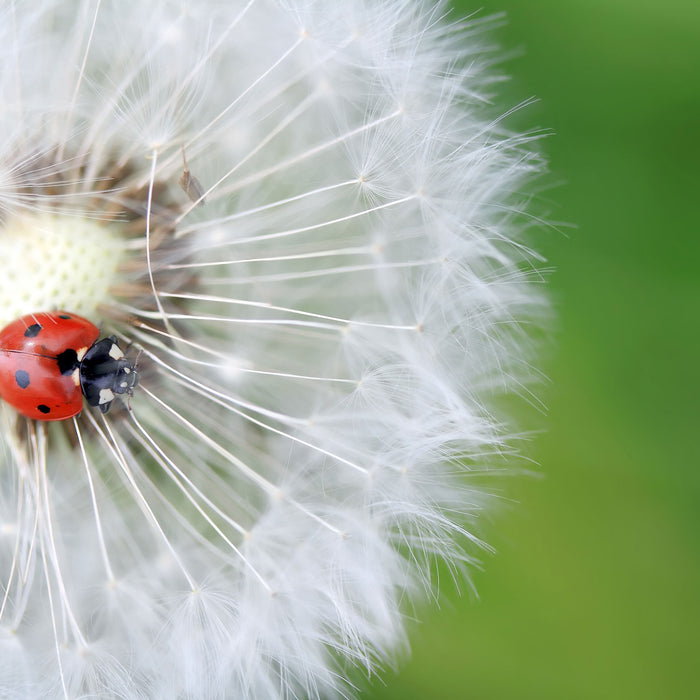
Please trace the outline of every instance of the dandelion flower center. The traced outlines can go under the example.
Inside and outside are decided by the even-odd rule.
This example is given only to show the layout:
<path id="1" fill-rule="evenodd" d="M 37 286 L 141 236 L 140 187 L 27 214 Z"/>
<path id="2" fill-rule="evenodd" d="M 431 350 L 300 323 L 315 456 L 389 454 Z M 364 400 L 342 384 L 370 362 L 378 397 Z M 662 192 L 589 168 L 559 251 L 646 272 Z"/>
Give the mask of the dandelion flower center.
<path id="1" fill-rule="evenodd" d="M 98 308 L 110 300 L 110 291 L 120 280 L 119 269 L 125 259 L 125 243 L 119 224 L 74 216 L 38 213 L 18 215 L 3 225 L 0 237 L 0 259 L 3 265 L 3 273 L 0 277 L 0 327 L 25 314 L 43 310 L 67 309 L 91 319 L 99 319 Z"/>

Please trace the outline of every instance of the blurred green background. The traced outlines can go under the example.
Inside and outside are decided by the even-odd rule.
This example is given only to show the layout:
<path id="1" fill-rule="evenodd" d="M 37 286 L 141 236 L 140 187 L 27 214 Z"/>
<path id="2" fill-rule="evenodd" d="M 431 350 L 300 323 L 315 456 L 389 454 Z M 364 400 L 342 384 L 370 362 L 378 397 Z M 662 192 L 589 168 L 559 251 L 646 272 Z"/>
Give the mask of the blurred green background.
<path id="1" fill-rule="evenodd" d="M 529 446 L 545 478 L 516 478 L 508 492 L 520 502 L 489 524 L 488 533 L 498 552 L 474 578 L 480 599 L 448 591 L 438 612 L 420 612 L 425 621 L 411 626 L 412 655 L 397 675 L 387 671 L 368 696 L 376 700 L 423 698 L 467 699 L 700 698 L 697 667 L 700 657 L 700 285 L 700 1 L 692 0 L 488 0 L 479 14 L 507 11 L 507 25 L 494 34 L 503 48 L 523 50 L 503 67 L 514 78 L 502 88 L 507 105 L 536 95 L 541 101 L 515 117 L 521 128 L 548 127 L 556 134 L 542 143 L 558 187 L 547 192 L 551 220 L 575 223 L 576 229 L 542 230 L 536 243 L 556 270 L 548 284 L 558 315 L 554 352 L 543 362 L 551 383 L 539 389 L 549 413 L 540 423 L 548 430 Z M 472 13 L 479 6 L 458 2 L 458 14 Z"/>

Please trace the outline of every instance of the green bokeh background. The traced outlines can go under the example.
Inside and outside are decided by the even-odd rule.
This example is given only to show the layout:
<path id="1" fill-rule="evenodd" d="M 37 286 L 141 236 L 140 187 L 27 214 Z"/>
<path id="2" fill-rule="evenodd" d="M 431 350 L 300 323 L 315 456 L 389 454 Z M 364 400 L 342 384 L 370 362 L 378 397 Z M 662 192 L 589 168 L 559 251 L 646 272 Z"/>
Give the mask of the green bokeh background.
<path id="1" fill-rule="evenodd" d="M 386 672 L 368 696 L 377 700 L 424 698 L 467 699 L 700 698 L 700 543 L 700 272 L 700 3 L 696 0 L 487 0 L 480 15 L 506 10 L 508 24 L 494 34 L 502 46 L 523 51 L 504 66 L 513 79 L 502 88 L 507 105 L 536 95 L 541 101 L 515 117 L 521 127 L 546 126 L 556 134 L 542 144 L 559 187 L 545 193 L 553 220 L 572 223 L 576 228 L 543 229 L 537 243 L 555 270 L 549 285 L 558 316 L 554 351 L 543 362 L 551 383 L 539 389 L 549 413 L 541 421 L 547 432 L 536 437 L 529 447 L 545 478 L 519 478 L 508 490 L 520 502 L 489 525 L 490 540 L 499 550 L 474 577 L 480 598 L 447 592 L 441 610 L 411 628 L 412 655 L 397 674 Z M 479 8 L 456 2 L 460 16 Z"/>

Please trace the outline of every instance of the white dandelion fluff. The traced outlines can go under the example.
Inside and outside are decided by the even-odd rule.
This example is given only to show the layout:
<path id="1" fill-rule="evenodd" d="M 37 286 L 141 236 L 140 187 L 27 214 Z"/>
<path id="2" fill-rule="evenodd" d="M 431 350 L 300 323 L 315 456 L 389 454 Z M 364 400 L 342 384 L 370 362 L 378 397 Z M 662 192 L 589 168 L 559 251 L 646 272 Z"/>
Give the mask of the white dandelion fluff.
<path id="1" fill-rule="evenodd" d="M 404 644 L 404 601 L 429 590 L 432 562 L 468 563 L 484 498 L 469 474 L 479 474 L 506 445 L 507 429 L 489 408 L 489 400 L 504 391 L 521 391 L 530 374 L 526 325 L 537 317 L 541 302 L 528 283 L 534 256 L 522 243 L 526 183 L 542 168 L 528 137 L 509 133 L 489 101 L 494 81 L 481 21 L 447 23 L 438 8 L 417 0 L 330 3 L 307 0 L 217 2 L 80 0 L 76 2 L 4 3 L 0 11 L 0 328 L 27 313 L 64 310 L 86 317 L 126 347 L 142 378 L 132 398 L 104 414 L 89 408 L 68 421 L 29 421 L 4 402 L 0 408 L 0 697 L 310 698 L 353 693 L 353 666 L 370 673 L 392 660 Z"/>

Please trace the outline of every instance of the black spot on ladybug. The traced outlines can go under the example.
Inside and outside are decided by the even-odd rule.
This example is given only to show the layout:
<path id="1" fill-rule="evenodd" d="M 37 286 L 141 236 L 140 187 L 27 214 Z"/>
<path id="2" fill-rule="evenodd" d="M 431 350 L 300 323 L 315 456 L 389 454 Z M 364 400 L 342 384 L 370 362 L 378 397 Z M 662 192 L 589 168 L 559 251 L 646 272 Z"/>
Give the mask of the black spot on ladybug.
<path id="1" fill-rule="evenodd" d="M 20 388 L 24 389 L 28 387 L 30 383 L 30 378 L 28 372 L 24 370 L 17 370 L 15 373 L 15 378 L 16 382 Z"/>
<path id="2" fill-rule="evenodd" d="M 76 351 L 72 348 L 68 348 L 56 357 L 60 373 L 63 375 L 69 375 L 81 364 L 78 360 Z"/>
<path id="3" fill-rule="evenodd" d="M 37 410 L 44 414 L 48 414 L 50 412 L 50 408 L 44 404 L 40 404 L 37 406 Z"/>
<path id="4" fill-rule="evenodd" d="M 42 327 L 39 323 L 35 323 L 27 327 L 24 334 L 25 337 L 30 338 L 36 337 L 42 329 Z"/>
<path id="5" fill-rule="evenodd" d="M 58 318 L 67 320 L 71 319 L 71 316 L 67 314 L 59 314 Z"/>

